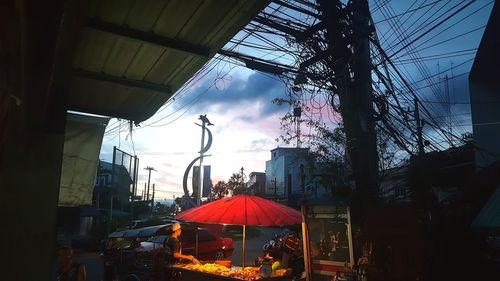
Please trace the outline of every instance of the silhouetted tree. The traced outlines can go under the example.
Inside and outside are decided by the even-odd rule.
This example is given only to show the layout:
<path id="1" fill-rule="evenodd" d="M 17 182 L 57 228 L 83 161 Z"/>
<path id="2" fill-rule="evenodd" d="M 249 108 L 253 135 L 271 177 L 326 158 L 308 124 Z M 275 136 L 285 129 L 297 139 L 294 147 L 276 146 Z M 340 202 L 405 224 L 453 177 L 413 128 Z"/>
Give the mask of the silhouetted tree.
<path id="1" fill-rule="evenodd" d="M 233 173 L 227 183 L 230 191 L 231 189 L 234 195 L 242 194 L 246 192 L 246 189 L 243 177 L 241 173 Z"/>
<path id="2" fill-rule="evenodd" d="M 224 181 L 219 181 L 212 187 L 211 192 L 211 198 L 214 200 L 220 199 L 228 195 L 229 193 L 229 184 Z"/>

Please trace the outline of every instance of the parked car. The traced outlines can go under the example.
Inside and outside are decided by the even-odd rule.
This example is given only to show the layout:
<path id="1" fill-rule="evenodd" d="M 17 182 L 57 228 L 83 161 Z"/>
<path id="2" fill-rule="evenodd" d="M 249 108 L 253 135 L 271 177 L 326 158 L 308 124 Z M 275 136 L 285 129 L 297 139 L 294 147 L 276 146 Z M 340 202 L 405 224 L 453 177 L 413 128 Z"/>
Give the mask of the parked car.
<path id="1" fill-rule="evenodd" d="M 233 250 L 233 241 L 231 238 L 217 237 L 205 228 L 198 228 L 198 250 L 196 254 L 196 232 L 194 229 L 184 228 L 180 238 L 182 250 L 183 254 L 192 255 L 196 256 L 200 260 L 220 260 L 232 256 Z M 165 240 L 170 236 L 166 235 L 158 235 L 150 238 L 148 241 L 140 243 L 140 246 L 135 250 L 142 253 L 145 252 L 154 252 L 163 247 Z"/>

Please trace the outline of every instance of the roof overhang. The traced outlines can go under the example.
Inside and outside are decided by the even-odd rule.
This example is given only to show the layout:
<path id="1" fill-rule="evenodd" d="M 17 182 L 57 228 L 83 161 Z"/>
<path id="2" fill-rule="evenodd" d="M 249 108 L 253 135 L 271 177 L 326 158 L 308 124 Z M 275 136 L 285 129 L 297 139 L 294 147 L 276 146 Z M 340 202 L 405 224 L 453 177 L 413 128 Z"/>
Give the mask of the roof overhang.
<path id="1" fill-rule="evenodd" d="M 91 1 L 86 14 L 86 23 L 81 35 L 74 59 L 69 101 L 69 109 L 84 112 L 132 120 L 138 123 L 149 118 L 238 32 L 259 12 L 268 4 L 269 0 L 252 0 L 224 1 L 222 6 L 220 1 L 187 1 L 183 0 L 163 1 Z"/>

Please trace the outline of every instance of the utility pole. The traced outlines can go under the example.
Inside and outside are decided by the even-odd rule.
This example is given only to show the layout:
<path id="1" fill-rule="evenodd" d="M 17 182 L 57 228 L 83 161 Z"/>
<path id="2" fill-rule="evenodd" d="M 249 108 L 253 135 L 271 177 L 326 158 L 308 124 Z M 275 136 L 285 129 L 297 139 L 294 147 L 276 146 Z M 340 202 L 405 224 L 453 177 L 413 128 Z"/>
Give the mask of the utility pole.
<path id="1" fill-rule="evenodd" d="M 422 130 L 423 129 L 422 120 L 420 119 L 419 108 L 419 102 L 417 98 L 415 96 L 414 101 L 414 118 L 416 122 L 417 137 L 418 155 L 423 155 L 425 152 L 423 139 Z"/>
<path id="2" fill-rule="evenodd" d="M 445 84 L 446 90 L 445 88 L 447 106 L 448 124 L 448 136 L 451 148 L 452 147 L 454 146 L 453 140 L 452 125 L 451 100 L 449 86 L 449 79 L 447 73 L 445 76 Z"/>
<path id="3" fill-rule="evenodd" d="M 357 196 L 357 205 L 361 208 L 371 205 L 377 200 L 378 192 L 378 157 L 376 141 L 372 88 L 370 48 L 369 39 L 372 28 L 369 23 L 369 8 L 367 0 L 354 0 L 344 9 L 340 1 L 324 0 L 318 0 L 319 8 L 323 15 L 326 26 L 326 37 L 328 45 L 328 53 L 332 59 L 331 68 L 334 72 L 331 83 L 336 86 L 339 99 L 341 112 L 347 139 L 347 145 L 356 184 Z M 348 27 L 341 23 L 347 13 L 352 13 L 353 25 Z"/>
<path id="4" fill-rule="evenodd" d="M 132 159 L 131 157 L 131 161 L 134 161 L 134 169 L 133 174 L 134 172 L 133 179 L 132 193 L 131 200 L 131 217 L 132 221 L 134 219 L 135 199 L 137 191 L 138 171 L 139 168 L 138 165 L 139 160 L 137 156 L 135 155 Z"/>
<path id="5" fill-rule="evenodd" d="M 301 107 L 295 107 L 294 110 L 294 117 L 296 124 L 296 132 L 297 138 L 296 147 L 299 148 L 300 146 L 300 123 L 301 111 Z"/>
<path id="6" fill-rule="evenodd" d="M 115 168 L 116 150 L 116 146 L 114 146 L 113 151 L 113 158 L 112 167 L 111 180 L 109 192 L 110 197 L 109 208 L 108 229 L 107 234 L 109 235 L 111 231 L 111 224 L 113 212 L 113 194 L 115 190 L 115 183 L 114 185 L 115 177 Z"/>
<path id="7" fill-rule="evenodd" d="M 151 217 L 153 214 L 154 205 L 155 191 L 155 184 L 153 184 L 152 191 L 151 207 Z"/>
<path id="8" fill-rule="evenodd" d="M 152 167 L 148 166 L 145 168 L 144 169 L 149 171 L 147 187 L 146 197 L 146 201 L 150 200 L 149 199 L 150 183 L 151 171 L 157 171 Z"/>

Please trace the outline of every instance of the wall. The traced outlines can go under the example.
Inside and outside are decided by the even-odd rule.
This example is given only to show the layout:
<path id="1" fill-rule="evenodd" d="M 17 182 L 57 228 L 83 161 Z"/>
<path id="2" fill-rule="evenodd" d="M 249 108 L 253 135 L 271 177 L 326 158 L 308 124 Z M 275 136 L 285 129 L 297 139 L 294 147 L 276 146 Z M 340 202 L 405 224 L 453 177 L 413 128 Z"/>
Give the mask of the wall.
<path id="1" fill-rule="evenodd" d="M 1 24 L 17 35 L 12 37 L 0 34 L 5 45 L 11 47 L 9 73 L 16 77 L 8 91 L 19 99 L 19 104 L 9 108 L 8 120 L 0 130 L 3 143 L 0 155 L 0 186 L 4 192 L 0 202 L 0 213 L 6 214 L 0 234 L 0 238 L 4 243 L 1 255 L 9 258 L 3 260 L 1 268 L 2 280 L 52 280 L 51 270 L 55 261 L 56 249 L 56 216 L 63 150 L 67 94 L 71 64 L 72 53 L 79 31 L 79 13 L 84 10 L 77 1 L 6 1 L 0 5 Z M 34 257 L 32 262 L 25 262 L 28 256 Z"/>
<path id="2" fill-rule="evenodd" d="M 475 153 L 476 167 L 480 169 L 500 160 L 500 112 L 499 108 L 500 102 L 500 92 L 493 89 L 484 84 L 482 85 L 471 81 L 469 85 L 470 91 L 471 110 L 473 127 L 473 136 L 476 149 Z"/>

